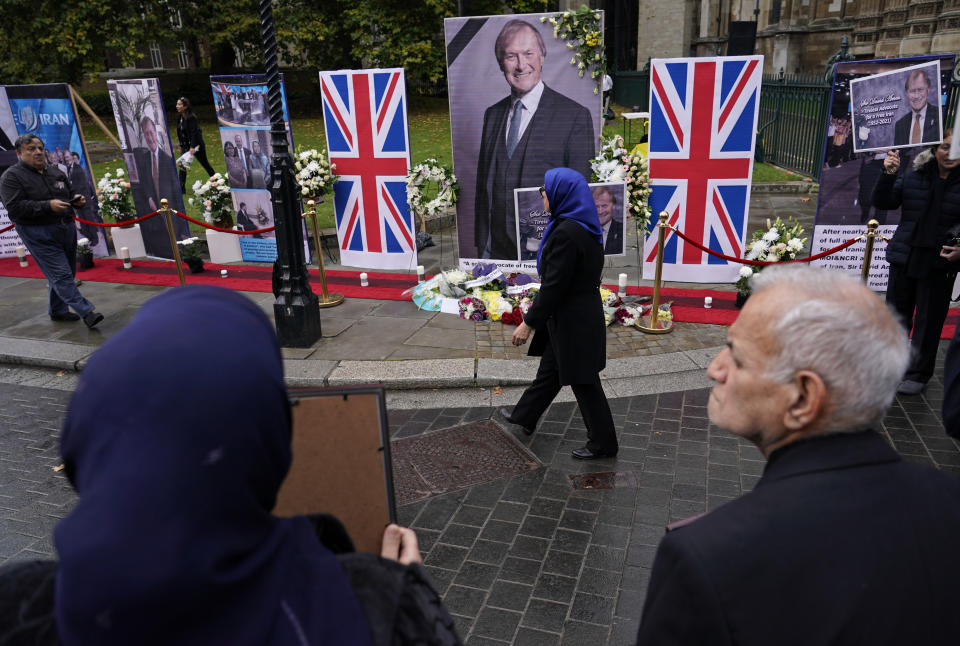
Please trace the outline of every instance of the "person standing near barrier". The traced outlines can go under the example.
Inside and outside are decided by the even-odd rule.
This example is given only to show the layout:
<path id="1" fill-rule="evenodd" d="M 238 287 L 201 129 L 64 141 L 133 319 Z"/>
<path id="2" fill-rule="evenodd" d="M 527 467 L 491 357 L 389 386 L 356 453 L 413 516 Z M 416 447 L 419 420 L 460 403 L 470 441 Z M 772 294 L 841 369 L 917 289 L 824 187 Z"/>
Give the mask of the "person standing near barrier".
<path id="1" fill-rule="evenodd" d="M 44 142 L 34 134 L 23 134 L 16 139 L 15 146 L 19 161 L 0 176 L 0 197 L 18 234 L 48 281 L 49 291 L 49 315 L 52 320 L 62 322 L 77 321 L 82 317 L 87 327 L 92 328 L 105 318 L 82 296 L 75 283 L 77 236 L 72 218 L 74 207 L 82 208 L 87 200 L 72 189 L 69 178 L 57 167 L 46 164 Z"/>
<path id="2" fill-rule="evenodd" d="M 180 116 L 177 125 L 177 132 L 181 156 L 188 151 L 192 153 L 196 161 L 200 163 L 209 176 L 215 175 L 215 171 L 207 159 L 204 142 L 197 118 L 193 113 L 190 101 L 185 97 L 180 97 L 176 104 L 176 109 Z M 186 194 L 186 182 L 187 170 L 178 167 L 178 175 L 182 193 Z"/>
<path id="3" fill-rule="evenodd" d="M 949 159 L 952 129 L 948 129 L 942 142 L 919 153 L 907 171 L 899 174 L 900 158 L 898 151 L 891 151 L 884 162 L 884 173 L 877 182 L 872 200 L 875 207 L 882 209 L 902 208 L 900 224 L 887 247 L 886 258 L 890 265 L 886 301 L 894 307 L 908 331 L 912 330 L 913 359 L 897 392 L 913 396 L 922 392 L 933 373 L 938 345 L 952 294 L 952 287 L 960 265 L 960 245 L 951 242 L 960 234 L 960 160 Z"/>
<path id="4" fill-rule="evenodd" d="M 513 334 L 512 342 L 516 347 L 525 344 L 532 330 L 537 330 L 528 353 L 532 356 L 541 356 L 541 360 L 535 380 L 525 391 L 512 411 L 503 408 L 498 412 L 506 422 L 521 426 L 527 435 L 532 434 L 539 420 L 563 385 L 571 385 L 587 430 L 588 441 L 585 446 L 571 451 L 574 458 L 587 460 L 615 456 L 619 449 L 612 415 L 598 375 L 605 368 L 606 330 L 599 290 L 604 261 L 602 231 L 592 193 L 583 175 L 569 168 L 556 168 L 547 171 L 541 192 L 544 209 L 550 215 L 538 250 L 538 269 L 542 283 L 534 302 Z"/>

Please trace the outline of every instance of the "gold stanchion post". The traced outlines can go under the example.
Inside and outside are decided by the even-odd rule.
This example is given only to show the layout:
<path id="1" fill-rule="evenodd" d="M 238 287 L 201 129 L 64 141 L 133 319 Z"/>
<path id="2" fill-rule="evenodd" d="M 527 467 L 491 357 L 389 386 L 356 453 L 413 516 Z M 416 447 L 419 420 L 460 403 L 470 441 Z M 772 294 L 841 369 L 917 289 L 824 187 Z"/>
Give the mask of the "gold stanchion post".
<path id="1" fill-rule="evenodd" d="M 183 269 L 182 260 L 179 251 L 173 226 L 171 210 L 169 208 L 167 198 L 162 198 L 160 211 L 163 213 L 174 258 L 177 268 L 179 280 L 181 286 L 185 286 L 185 279 Z"/>
<path id="2" fill-rule="evenodd" d="M 637 329 L 650 334 L 663 334 L 672 332 L 673 328 L 672 322 L 668 327 L 660 327 L 658 323 L 660 299 L 660 294 L 663 260 L 664 243 L 668 214 L 665 210 L 659 214 L 658 233 L 658 242 L 656 262 L 654 290 L 649 322 L 649 326 L 636 325 Z"/>
<path id="3" fill-rule="evenodd" d="M 320 275 L 322 292 L 318 305 L 321 308 L 333 307 L 344 302 L 344 295 L 337 293 L 329 293 L 326 280 L 322 254 L 321 238 L 317 218 L 316 203 L 313 199 L 307 202 L 308 210 L 302 214 L 304 218 L 310 217 L 315 242 L 318 270 Z"/>
<path id="4" fill-rule="evenodd" d="M 864 256 L 861 273 L 861 280 L 868 283 L 870 269 L 872 261 L 873 250 L 876 233 L 879 223 L 876 219 L 872 219 L 867 222 L 868 230 L 866 237 L 866 242 Z"/>

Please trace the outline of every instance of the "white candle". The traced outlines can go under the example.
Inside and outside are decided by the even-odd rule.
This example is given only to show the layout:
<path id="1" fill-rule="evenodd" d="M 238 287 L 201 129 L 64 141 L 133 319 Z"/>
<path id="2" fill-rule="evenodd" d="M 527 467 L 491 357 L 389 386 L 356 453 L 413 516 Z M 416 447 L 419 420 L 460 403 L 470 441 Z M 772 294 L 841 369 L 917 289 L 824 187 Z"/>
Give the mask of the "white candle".
<path id="1" fill-rule="evenodd" d="M 704 308 L 708 308 L 706 309 L 712 308 L 712 297 L 708 296 L 704 298 Z"/>
<path id="2" fill-rule="evenodd" d="M 130 258 L 129 247 L 120 247 L 120 255 L 122 260 L 122 264 L 124 269 L 132 269 L 132 264 Z"/>
<path id="3" fill-rule="evenodd" d="M 21 245 L 16 247 L 16 253 L 18 257 L 20 266 L 23 267 L 27 267 L 28 263 L 26 257 L 26 251 L 24 246 Z"/>
<path id="4" fill-rule="evenodd" d="M 417 270 L 418 282 L 423 282 L 425 278 L 425 269 L 423 265 L 418 265 Z"/>
<path id="5" fill-rule="evenodd" d="M 228 276 L 228 270 L 224 269 L 222 269 L 220 273 L 222 279 L 223 278 L 227 278 Z"/>
<path id="6" fill-rule="evenodd" d="M 366 287 L 368 286 L 368 277 L 367 273 L 361 271 L 360 276 L 360 282 L 361 286 Z"/>
<path id="7" fill-rule="evenodd" d="M 620 273 L 618 277 L 618 295 L 622 297 L 622 296 L 626 295 L 627 279 L 627 273 Z"/>

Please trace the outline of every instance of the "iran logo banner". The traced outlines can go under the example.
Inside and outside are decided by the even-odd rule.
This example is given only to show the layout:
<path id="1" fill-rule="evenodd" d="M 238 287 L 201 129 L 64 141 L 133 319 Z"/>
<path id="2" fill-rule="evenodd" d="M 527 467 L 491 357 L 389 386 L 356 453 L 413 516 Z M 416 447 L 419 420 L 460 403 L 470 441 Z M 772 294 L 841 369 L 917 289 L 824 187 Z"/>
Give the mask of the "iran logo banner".
<path id="1" fill-rule="evenodd" d="M 339 180 L 334 186 L 334 207 L 342 265 L 381 269 L 411 269 L 417 265 L 414 220 L 407 203 L 406 180 L 410 166 L 409 137 L 407 125 L 407 109 L 403 68 L 350 71 L 320 72 L 323 112 L 330 161 Z"/>
<path id="2" fill-rule="evenodd" d="M 668 212 L 668 223 L 703 246 L 729 256 L 742 257 L 744 253 L 754 151 L 762 76 L 763 56 L 739 56 L 735 57 L 653 59 L 651 67 L 649 149 L 650 205 L 652 220 L 644 248 L 643 277 L 654 277 L 657 248 L 657 222 L 660 211 Z M 665 238 L 663 279 L 693 282 L 731 282 L 737 280 L 740 265 L 713 256 L 684 241 L 668 228 Z"/>

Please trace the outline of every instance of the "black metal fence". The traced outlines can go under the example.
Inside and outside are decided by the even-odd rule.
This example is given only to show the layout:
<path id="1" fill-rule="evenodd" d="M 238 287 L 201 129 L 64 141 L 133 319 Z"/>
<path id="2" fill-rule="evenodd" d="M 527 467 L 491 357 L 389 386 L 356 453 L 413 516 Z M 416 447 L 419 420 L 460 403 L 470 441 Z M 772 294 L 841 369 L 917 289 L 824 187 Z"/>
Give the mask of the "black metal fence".
<path id="1" fill-rule="evenodd" d="M 761 89 L 756 152 L 756 160 L 770 163 L 819 180 L 823 165 L 823 156 L 830 109 L 831 85 L 822 75 L 800 76 L 764 76 Z M 615 73 L 613 96 L 615 102 L 628 108 L 649 111 L 649 71 L 631 71 Z M 949 93 L 945 123 L 947 127 L 952 126 L 960 98 L 960 84 L 954 80 Z"/>
<path id="2" fill-rule="evenodd" d="M 764 76 L 761 88 L 756 149 L 756 161 L 767 162 L 818 179 L 823 165 L 823 155 L 830 108 L 831 84 L 825 81 L 822 76 L 778 76 Z"/>

